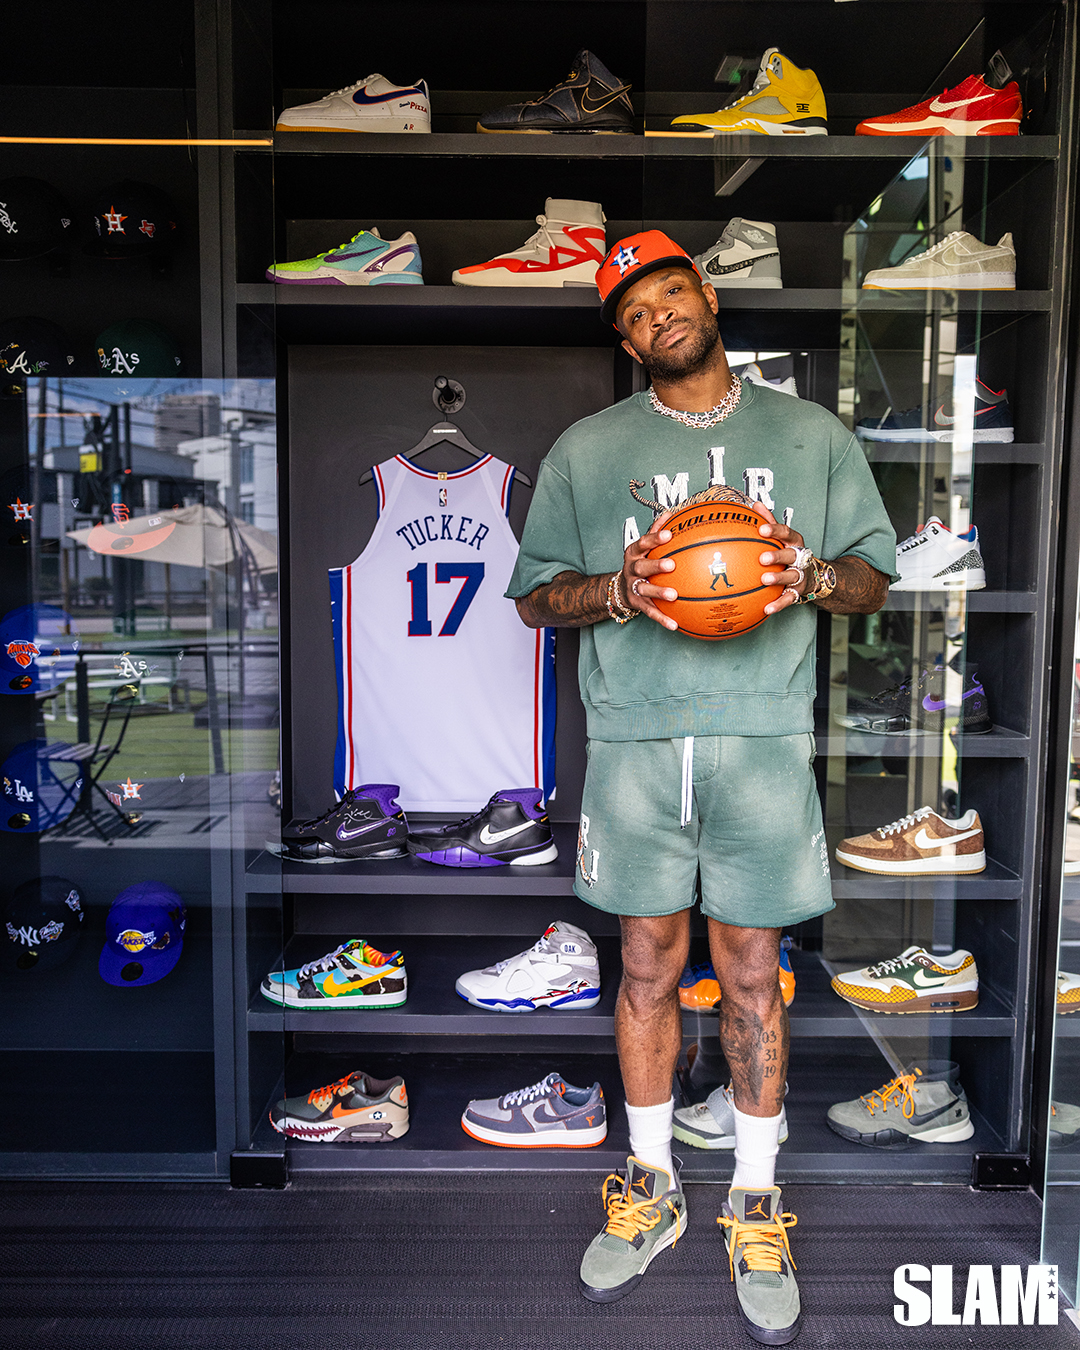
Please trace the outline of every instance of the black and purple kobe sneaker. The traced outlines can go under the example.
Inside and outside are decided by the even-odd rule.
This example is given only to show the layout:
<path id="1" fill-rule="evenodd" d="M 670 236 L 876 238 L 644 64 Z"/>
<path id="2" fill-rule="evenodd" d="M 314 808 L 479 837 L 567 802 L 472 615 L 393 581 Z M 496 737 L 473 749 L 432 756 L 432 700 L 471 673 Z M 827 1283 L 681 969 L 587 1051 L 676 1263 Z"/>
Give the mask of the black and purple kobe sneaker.
<path id="1" fill-rule="evenodd" d="M 396 799 L 400 786 L 387 784 L 367 784 L 349 790 L 339 802 L 321 817 L 290 826 L 283 831 L 280 855 L 283 859 L 311 863 L 331 863 L 339 861 L 392 859 L 405 856 L 408 822 Z"/>
<path id="2" fill-rule="evenodd" d="M 421 860 L 450 867 L 473 868 L 503 865 L 531 866 L 554 862 L 558 855 L 548 817 L 541 805 L 541 790 L 534 787 L 498 791 L 481 811 L 463 820 L 430 832 L 411 832 L 407 842 L 409 852 Z"/>
<path id="3" fill-rule="evenodd" d="M 883 735 L 940 734 L 946 727 L 967 734 L 985 734 L 992 730 L 985 689 L 975 668 L 969 665 L 963 671 L 963 682 L 958 704 L 954 692 L 946 693 L 946 670 L 941 665 L 922 671 L 914 688 L 910 681 L 891 687 L 868 699 L 851 701 L 845 714 L 837 715 L 834 720 L 840 725 L 859 731 Z"/>
<path id="4" fill-rule="evenodd" d="M 461 1119 L 462 1129 L 475 1140 L 507 1147 L 574 1148 L 595 1147 L 607 1136 L 606 1111 L 602 1088 L 598 1082 L 587 1088 L 578 1088 L 568 1083 L 555 1071 L 536 1084 L 510 1092 L 498 1098 L 469 1101 Z"/>

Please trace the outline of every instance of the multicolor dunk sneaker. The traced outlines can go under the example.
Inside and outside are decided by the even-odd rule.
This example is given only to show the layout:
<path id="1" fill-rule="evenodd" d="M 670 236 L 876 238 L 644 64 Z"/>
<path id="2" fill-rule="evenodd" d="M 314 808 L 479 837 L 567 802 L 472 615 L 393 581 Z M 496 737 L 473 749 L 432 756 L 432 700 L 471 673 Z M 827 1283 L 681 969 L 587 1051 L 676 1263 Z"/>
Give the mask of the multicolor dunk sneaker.
<path id="1" fill-rule="evenodd" d="M 721 1000 L 722 994 L 715 971 L 710 961 L 685 967 L 678 987 L 679 1003 L 684 1008 L 697 1011 L 707 1011 L 716 1008 Z M 785 1006 L 790 1007 L 795 994 L 796 981 L 788 953 L 794 942 L 788 935 L 781 938 L 778 973 L 781 991 Z"/>
<path id="2" fill-rule="evenodd" d="M 761 134 L 779 136 L 808 135 L 827 135 L 827 112 L 825 99 L 820 82 L 813 71 L 800 69 L 776 48 L 770 48 L 763 55 L 755 82 L 750 92 L 715 113 L 707 114 L 689 114 L 675 118 L 671 125 L 673 130 L 709 135 L 726 134 Z"/>
<path id="3" fill-rule="evenodd" d="M 833 1105 L 827 1112 L 827 1123 L 834 1132 L 854 1142 L 872 1147 L 892 1149 L 904 1148 L 911 1142 L 962 1142 L 972 1137 L 974 1129 L 966 1096 L 958 1078 L 959 1067 L 955 1062 L 932 1060 L 921 1066 L 913 1066 L 881 1087 L 858 1099 Z"/>
<path id="4" fill-rule="evenodd" d="M 277 119 L 275 131 L 367 132 L 392 133 L 430 133 L 430 102 L 428 86 L 422 79 L 411 86 L 396 86 L 377 72 L 314 101 L 283 110 Z"/>
<path id="5" fill-rule="evenodd" d="M 970 952 L 960 949 L 948 955 L 933 956 L 920 946 L 912 945 L 897 957 L 858 970 L 834 975 L 831 987 L 841 998 L 859 1008 L 883 1014 L 910 1013 L 947 1013 L 969 1010 L 977 1006 L 979 982 L 975 960 Z"/>
<path id="6" fill-rule="evenodd" d="M 475 1007 L 502 1012 L 525 1012 L 543 1008 L 580 1010 L 593 1007 L 601 1000 L 600 975 L 596 948 L 586 932 L 564 921 L 557 921 L 549 927 L 529 950 L 485 968 L 464 973 L 456 982 L 456 993 Z"/>
<path id="7" fill-rule="evenodd" d="M 286 1136 L 316 1142 L 387 1142 L 402 1137 L 409 1129 L 408 1099 L 403 1078 L 399 1076 L 386 1080 L 376 1080 L 359 1070 L 325 1087 L 315 1089 L 305 1096 L 298 1096 L 281 1100 L 272 1108 L 269 1119 L 274 1129 Z"/>
<path id="8" fill-rule="evenodd" d="M 407 995 L 407 979 L 403 955 L 399 950 L 385 955 L 362 939 L 349 939 L 327 955 L 296 969 L 271 972 L 263 980 L 259 991 L 271 1001 L 285 1007 L 304 1009 L 344 1009 L 397 1007 L 405 1003 Z"/>
<path id="9" fill-rule="evenodd" d="M 1056 1005 L 1058 1014 L 1071 1014 L 1080 1009 L 1080 975 L 1059 970 L 1057 978 Z"/>
<path id="10" fill-rule="evenodd" d="M 787 1233 L 797 1222 L 796 1215 L 781 1210 L 781 1192 L 778 1186 L 758 1190 L 732 1187 L 717 1223 L 726 1229 L 730 1274 L 734 1284 L 745 1329 L 754 1340 L 769 1345 L 784 1345 L 795 1339 L 800 1329 L 801 1305 Z"/>
<path id="11" fill-rule="evenodd" d="M 587 1088 L 578 1088 L 566 1082 L 556 1071 L 536 1083 L 494 1099 L 478 1099 L 469 1102 L 461 1118 L 461 1126 L 465 1133 L 481 1142 L 515 1148 L 588 1148 L 600 1144 L 607 1136 L 606 1108 L 602 1089 L 598 1082 Z"/>
<path id="12" fill-rule="evenodd" d="M 603 1202 L 607 1215 L 605 1226 L 587 1248 L 580 1267 L 579 1286 L 583 1295 L 591 1301 L 604 1303 L 617 1301 L 631 1292 L 641 1280 L 646 1269 L 661 1251 L 674 1245 L 686 1228 L 686 1203 L 677 1171 L 671 1174 L 659 1168 L 653 1168 L 631 1155 L 627 1161 L 626 1175 L 610 1174 L 603 1183 Z"/>
<path id="13" fill-rule="evenodd" d="M 376 228 L 359 231 L 348 243 L 305 260 L 272 264 L 265 273 L 268 280 L 282 284 L 367 286 L 386 285 L 423 285 L 421 256 L 415 235 L 409 230 L 393 241 L 384 241 Z"/>
<path id="14" fill-rule="evenodd" d="M 496 793 L 482 810 L 463 820 L 439 829 L 411 833 L 407 840 L 408 852 L 421 860 L 439 865 L 461 868 L 474 868 L 505 865 L 522 866 L 541 865 L 555 861 L 558 855 L 547 813 L 541 806 L 543 795 L 539 788 L 506 789 Z"/>
<path id="15" fill-rule="evenodd" d="M 979 815 L 973 808 L 954 821 L 944 819 L 927 806 L 867 834 L 842 840 L 835 851 L 837 861 L 850 868 L 874 874 L 910 876 L 919 875 L 970 874 L 984 871 L 986 864 L 984 835 Z"/>
<path id="16" fill-rule="evenodd" d="M 284 828 L 280 846 L 268 842 L 268 850 L 287 860 L 318 864 L 364 860 L 383 860 L 407 856 L 408 821 L 396 799 L 401 787 L 391 784 L 367 784 L 351 789 L 325 815 Z"/>
<path id="17" fill-rule="evenodd" d="M 730 1082 L 726 1087 L 718 1087 L 702 1102 L 686 1107 L 677 1108 L 674 1113 L 673 1128 L 674 1137 L 684 1143 L 703 1149 L 735 1149 L 734 1091 Z M 788 1137 L 786 1108 L 782 1106 L 779 1139 L 782 1144 Z M 789 1087 L 785 1083 L 785 1097 Z"/>

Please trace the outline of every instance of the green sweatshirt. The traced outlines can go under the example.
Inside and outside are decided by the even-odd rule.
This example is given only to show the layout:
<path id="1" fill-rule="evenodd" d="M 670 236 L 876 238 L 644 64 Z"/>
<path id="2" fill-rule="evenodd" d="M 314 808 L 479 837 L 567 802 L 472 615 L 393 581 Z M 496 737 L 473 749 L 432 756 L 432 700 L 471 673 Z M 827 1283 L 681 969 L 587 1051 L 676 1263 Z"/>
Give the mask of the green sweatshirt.
<path id="1" fill-rule="evenodd" d="M 568 428 L 543 461 L 507 597 L 522 597 L 566 570 L 593 576 L 621 569 L 625 547 L 651 527 L 653 514 L 630 495 L 630 479 L 644 481 L 640 496 L 670 506 L 718 482 L 737 487 L 800 532 L 815 555 L 828 560 L 855 555 L 895 580 L 895 536 L 861 447 L 839 420 L 820 406 L 744 381 L 738 409 L 715 428 L 697 431 L 653 411 L 642 392 Z M 642 616 L 622 626 L 608 620 L 581 629 L 579 677 L 589 736 L 604 741 L 645 740 L 697 735 L 780 736 L 812 731 L 817 606 L 789 607 L 750 632 L 722 641 L 704 641 L 665 628 Z"/>

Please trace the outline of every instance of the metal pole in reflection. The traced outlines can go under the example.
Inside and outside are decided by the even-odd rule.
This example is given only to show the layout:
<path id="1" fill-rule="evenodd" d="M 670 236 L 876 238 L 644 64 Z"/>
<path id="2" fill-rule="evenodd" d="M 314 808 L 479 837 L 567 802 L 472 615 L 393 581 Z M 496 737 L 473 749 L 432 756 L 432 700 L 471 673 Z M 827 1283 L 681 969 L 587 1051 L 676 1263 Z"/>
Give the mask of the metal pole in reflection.
<path id="1" fill-rule="evenodd" d="M 211 646 L 208 642 L 204 650 L 206 682 L 208 724 L 210 732 L 215 775 L 223 775 L 225 771 L 220 722 L 213 657 Z"/>

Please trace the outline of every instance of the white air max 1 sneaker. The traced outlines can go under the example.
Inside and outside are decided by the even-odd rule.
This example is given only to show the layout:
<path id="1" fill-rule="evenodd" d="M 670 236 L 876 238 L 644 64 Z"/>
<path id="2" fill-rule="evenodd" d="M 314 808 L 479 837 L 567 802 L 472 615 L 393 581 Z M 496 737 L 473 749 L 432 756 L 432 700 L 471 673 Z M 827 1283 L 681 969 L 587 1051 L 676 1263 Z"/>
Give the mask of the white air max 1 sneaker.
<path id="1" fill-rule="evenodd" d="M 277 119 L 275 131 L 368 132 L 391 133 L 430 133 L 430 100 L 427 83 L 421 80 L 410 86 L 396 86 L 379 74 L 373 74 L 353 84 L 334 91 L 313 102 L 285 109 Z"/>
<path id="2" fill-rule="evenodd" d="M 456 981 L 456 993 L 474 1006 L 499 1012 L 525 1012 L 545 1007 L 577 1010 L 591 1008 L 599 1002 L 601 992 L 597 951 L 587 933 L 564 921 L 555 921 L 529 950 L 480 970 L 466 972 Z"/>

